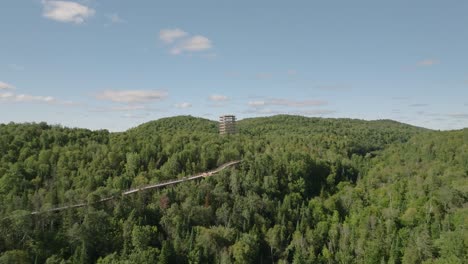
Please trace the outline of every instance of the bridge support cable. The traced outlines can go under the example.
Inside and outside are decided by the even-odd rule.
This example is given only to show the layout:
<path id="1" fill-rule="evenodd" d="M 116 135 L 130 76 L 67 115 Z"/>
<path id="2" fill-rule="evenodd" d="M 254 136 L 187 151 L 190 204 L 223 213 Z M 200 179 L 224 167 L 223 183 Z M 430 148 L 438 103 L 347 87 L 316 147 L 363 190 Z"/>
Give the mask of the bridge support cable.
<path id="1" fill-rule="evenodd" d="M 133 194 L 139 192 L 152 189 L 157 189 L 176 184 L 184 182 L 189 181 L 195 180 L 212 176 L 227 168 L 235 165 L 240 163 L 240 160 L 236 160 L 224 164 L 213 170 L 190 176 L 188 176 L 178 179 L 174 179 L 154 184 L 143 186 L 137 188 L 133 188 L 122 192 L 120 196 L 125 196 Z M 115 199 L 118 196 L 110 196 L 91 203 L 82 203 L 71 205 L 65 205 L 44 210 L 31 212 L 30 215 L 36 215 L 51 212 L 56 212 L 69 209 L 76 208 L 84 207 L 89 205 L 94 204 L 100 203 Z"/>

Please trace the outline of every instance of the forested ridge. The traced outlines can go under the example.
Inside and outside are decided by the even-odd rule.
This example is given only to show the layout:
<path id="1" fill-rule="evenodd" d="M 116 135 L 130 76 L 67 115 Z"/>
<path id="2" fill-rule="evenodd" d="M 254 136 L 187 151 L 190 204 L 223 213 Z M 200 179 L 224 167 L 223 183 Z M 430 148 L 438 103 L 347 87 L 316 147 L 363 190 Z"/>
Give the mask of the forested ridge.
<path id="1" fill-rule="evenodd" d="M 270 117 L 245 119 L 238 122 L 238 135 L 218 136 L 216 122 L 200 118 L 181 116 L 156 120 L 119 133 L 55 126 L 44 123 L 20 124 L 0 124 L 0 263 L 467 263 L 468 233 L 468 129 L 453 131 L 433 131 L 388 120 L 368 121 L 345 119 L 328 119 L 281 115 Z M 197 181 L 188 181 L 160 190 L 140 192 L 132 196 L 118 196 L 124 190 L 207 171 L 232 160 L 243 160 L 236 167 L 224 170 L 215 176 Z M 83 203 L 90 203 L 87 207 L 30 215 L 34 211 L 45 211 L 56 206 Z M 101 198 L 116 196 L 113 200 L 97 203 Z"/>

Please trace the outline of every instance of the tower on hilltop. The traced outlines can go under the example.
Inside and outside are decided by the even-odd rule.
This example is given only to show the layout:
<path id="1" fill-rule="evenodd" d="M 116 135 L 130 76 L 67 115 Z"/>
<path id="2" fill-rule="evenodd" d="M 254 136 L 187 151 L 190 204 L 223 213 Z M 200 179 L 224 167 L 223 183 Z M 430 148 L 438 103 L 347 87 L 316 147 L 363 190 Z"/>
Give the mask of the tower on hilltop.
<path id="1" fill-rule="evenodd" d="M 231 134 L 235 134 L 236 132 L 236 127 L 235 125 L 236 121 L 236 117 L 233 115 L 224 115 L 219 117 L 219 133 L 223 135 L 224 134 L 230 135 Z"/>

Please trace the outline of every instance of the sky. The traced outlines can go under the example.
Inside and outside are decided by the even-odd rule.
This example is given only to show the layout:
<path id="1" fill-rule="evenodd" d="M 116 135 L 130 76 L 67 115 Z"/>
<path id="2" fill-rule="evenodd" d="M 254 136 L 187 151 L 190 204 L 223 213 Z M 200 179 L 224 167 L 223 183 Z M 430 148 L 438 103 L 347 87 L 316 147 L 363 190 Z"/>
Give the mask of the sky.
<path id="1" fill-rule="evenodd" d="M 63 1 L 41 0 L 0 0 L 0 123 L 19 122 L 46 122 L 65 126 L 122 131 L 148 121 L 176 115 L 191 115 L 215 120 L 222 114 L 234 114 L 239 119 L 280 114 L 293 114 L 316 117 L 374 119 L 389 119 L 437 130 L 468 128 L 468 0 L 363 1 L 227 1 L 85 0 Z"/>

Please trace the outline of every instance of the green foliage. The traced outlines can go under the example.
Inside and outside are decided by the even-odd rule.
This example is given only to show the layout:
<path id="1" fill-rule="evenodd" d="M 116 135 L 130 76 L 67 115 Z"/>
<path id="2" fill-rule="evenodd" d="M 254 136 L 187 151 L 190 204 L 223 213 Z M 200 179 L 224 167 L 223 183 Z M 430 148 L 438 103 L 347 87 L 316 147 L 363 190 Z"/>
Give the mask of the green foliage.
<path id="1" fill-rule="evenodd" d="M 12 263 L 23 264 L 27 264 L 31 262 L 31 260 L 29 257 L 28 253 L 22 250 L 12 250 L 4 252 L 0 256 L 0 264 L 8 264 Z"/>
<path id="2" fill-rule="evenodd" d="M 0 255 L 0 263 L 302 263 L 466 263 L 468 243 L 468 212 L 466 208 L 468 188 L 468 130 L 443 132 L 431 131 L 387 120 L 374 121 L 310 118 L 282 115 L 273 117 L 247 119 L 238 122 L 238 134 L 227 137 L 217 135 L 217 122 L 185 116 L 152 121 L 122 133 L 66 128 L 44 124 L 0 124 Z M 211 170 L 225 162 L 242 158 L 242 163 L 215 176 L 198 181 L 187 181 L 159 191 L 140 192 L 132 196 L 118 197 L 122 190 Z M 31 211 L 41 211 L 62 205 L 89 202 L 88 207 L 31 215 Z M 119 198 L 104 202 L 98 200 L 113 195 Z"/>

